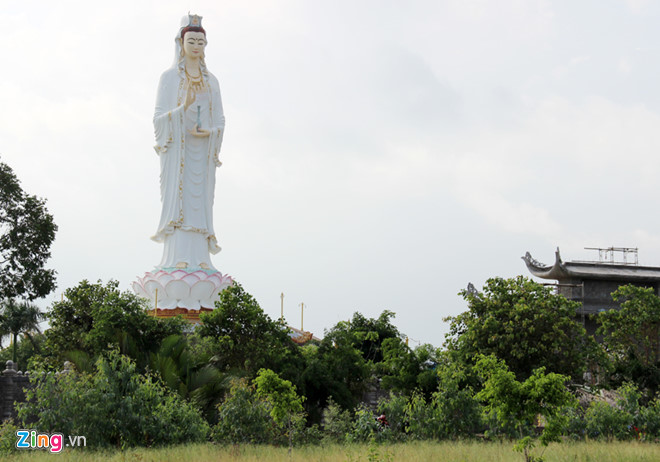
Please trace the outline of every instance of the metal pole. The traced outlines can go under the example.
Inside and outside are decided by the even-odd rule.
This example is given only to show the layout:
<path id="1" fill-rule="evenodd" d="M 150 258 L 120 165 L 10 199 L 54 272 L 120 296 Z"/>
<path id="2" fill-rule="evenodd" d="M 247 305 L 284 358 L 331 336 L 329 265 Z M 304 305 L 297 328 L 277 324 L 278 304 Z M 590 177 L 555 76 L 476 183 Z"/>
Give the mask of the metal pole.
<path id="1" fill-rule="evenodd" d="M 303 327 L 303 323 L 304 307 L 304 303 L 302 303 L 300 304 L 301 308 L 301 331 L 304 331 Z"/>
<path id="2" fill-rule="evenodd" d="M 283 324 L 283 306 L 284 294 L 282 291 L 281 296 L 281 316 L 280 320 Z"/>

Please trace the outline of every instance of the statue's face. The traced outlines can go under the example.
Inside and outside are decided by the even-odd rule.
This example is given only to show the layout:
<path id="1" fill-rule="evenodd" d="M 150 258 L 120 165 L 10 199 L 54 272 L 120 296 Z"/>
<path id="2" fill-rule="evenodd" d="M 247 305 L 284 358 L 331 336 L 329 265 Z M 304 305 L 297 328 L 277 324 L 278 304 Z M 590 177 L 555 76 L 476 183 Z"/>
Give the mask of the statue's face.
<path id="1" fill-rule="evenodd" d="M 204 53 L 204 49 L 206 45 L 206 39 L 204 33 L 200 32 L 186 32 L 184 36 L 183 43 L 183 48 L 185 55 L 190 57 L 197 58 L 202 57 Z"/>

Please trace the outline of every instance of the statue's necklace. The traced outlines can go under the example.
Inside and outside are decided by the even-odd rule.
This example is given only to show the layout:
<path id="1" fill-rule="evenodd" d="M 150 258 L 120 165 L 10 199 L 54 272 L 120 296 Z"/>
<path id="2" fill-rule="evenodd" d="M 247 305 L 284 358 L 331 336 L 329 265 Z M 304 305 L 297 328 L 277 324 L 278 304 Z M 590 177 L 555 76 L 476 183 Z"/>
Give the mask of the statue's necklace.
<path id="1" fill-rule="evenodd" d="M 204 89 L 205 85 L 201 71 L 200 70 L 200 74 L 196 77 L 192 77 L 188 72 L 186 68 L 185 73 L 187 78 L 193 91 L 197 93 L 201 92 Z"/>

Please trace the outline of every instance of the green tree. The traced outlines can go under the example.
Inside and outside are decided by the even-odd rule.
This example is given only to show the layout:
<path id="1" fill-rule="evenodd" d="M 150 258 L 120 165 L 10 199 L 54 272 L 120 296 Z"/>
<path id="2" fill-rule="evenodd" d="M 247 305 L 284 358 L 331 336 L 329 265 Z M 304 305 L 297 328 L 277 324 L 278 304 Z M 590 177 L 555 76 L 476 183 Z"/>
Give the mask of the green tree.
<path id="1" fill-rule="evenodd" d="M 229 380 L 228 376 L 209 364 L 209 359 L 208 355 L 197 353 L 189 347 L 189 337 L 182 335 L 170 335 L 162 341 L 159 349 L 155 352 L 149 353 L 149 371 L 157 375 L 168 388 L 191 402 L 201 411 L 208 422 L 215 423 L 216 417 L 216 408 L 220 398 L 224 395 L 229 385 Z M 193 333 L 190 338 L 195 338 Z"/>
<path id="2" fill-rule="evenodd" d="M 0 300 L 9 298 L 20 297 L 31 301 L 47 295 L 55 289 L 55 270 L 43 268 L 50 256 L 50 248 L 55 236 L 57 229 L 52 217 L 47 211 L 44 200 L 27 194 L 23 191 L 17 178 L 9 166 L 0 161 Z"/>
<path id="3" fill-rule="evenodd" d="M 429 344 L 420 345 L 412 351 L 399 337 L 385 339 L 382 344 L 383 356 L 383 361 L 377 365 L 377 370 L 381 377 L 381 385 L 383 389 L 409 395 L 415 390 L 419 390 L 427 400 L 431 395 L 437 388 L 438 384 L 437 374 L 434 370 L 437 364 L 437 351 Z"/>
<path id="4" fill-rule="evenodd" d="M 139 367 L 145 367 L 148 361 L 148 354 L 158 349 L 163 339 L 172 334 L 181 334 L 188 324 L 184 320 L 177 318 L 162 320 L 149 315 L 142 299 L 132 293 L 118 290 L 118 282 L 111 280 L 105 286 L 100 281 L 94 284 L 84 280 L 77 286 L 66 290 L 62 301 L 55 302 L 47 316 L 51 326 L 45 333 L 46 339 L 43 355 L 47 365 L 54 367 L 61 367 L 62 361 L 70 359 L 70 352 L 81 351 L 87 354 L 93 364 L 98 355 L 116 347 L 139 362 Z"/>
<path id="5" fill-rule="evenodd" d="M 325 337 L 333 340 L 337 337 L 349 338 L 353 346 L 359 350 L 365 360 L 375 364 L 383 361 L 383 343 L 386 339 L 403 337 L 390 320 L 396 316 L 392 311 L 384 310 L 378 318 L 368 318 L 356 311 L 351 320 L 347 322 L 340 322 L 327 332 Z"/>
<path id="6" fill-rule="evenodd" d="M 36 333 L 29 336 L 23 335 L 19 337 L 16 349 L 16 360 L 15 362 L 21 370 L 31 370 L 31 358 L 38 354 L 42 350 L 45 339 L 44 333 Z M 7 360 L 12 360 L 13 354 L 13 345 L 0 351 L 0 365 L 4 365 Z"/>
<path id="7" fill-rule="evenodd" d="M 358 341 L 346 327 L 344 322 L 340 322 L 331 330 L 327 331 L 319 347 L 311 354 L 307 356 L 307 362 L 303 377 L 305 386 L 304 393 L 307 398 L 317 404 L 320 408 L 324 407 L 330 397 L 343 408 L 352 410 L 357 405 L 367 388 L 369 379 L 372 373 L 372 367 L 364 358 L 360 349 L 356 347 Z"/>
<path id="8" fill-rule="evenodd" d="M 270 410 L 270 414 L 274 421 L 279 427 L 288 429 L 289 445 L 289 454 L 291 454 L 293 439 L 293 425 L 295 420 L 301 421 L 303 418 L 303 406 L 304 396 L 299 396 L 296 392 L 296 388 L 290 381 L 282 379 L 274 371 L 267 369 L 261 369 L 253 382 L 256 386 L 256 396 L 264 400 L 269 404 Z"/>
<path id="9" fill-rule="evenodd" d="M 524 381 L 517 381 L 513 372 L 509 370 L 505 363 L 494 356 L 479 355 L 476 368 L 484 380 L 484 387 L 475 397 L 485 403 L 485 412 L 494 416 L 501 427 L 514 427 L 518 433 L 519 441 L 513 448 L 523 453 L 527 462 L 544 460 L 540 457 L 533 455 L 534 439 L 530 432 L 539 416 L 543 416 L 548 422 L 541 434 L 539 440 L 545 448 L 550 442 L 558 441 L 569 420 L 561 412 L 564 408 L 577 406 L 577 401 L 565 386 L 570 377 L 552 373 L 546 374 L 544 368 L 537 369 Z"/>
<path id="10" fill-rule="evenodd" d="M 457 353 L 463 362 L 472 362 L 477 353 L 492 354 L 504 361 L 519 380 L 529 377 L 535 369 L 544 366 L 548 371 L 572 376 L 573 380 L 581 380 L 589 360 L 596 357 L 598 348 L 594 340 L 576 320 L 576 313 L 580 304 L 566 300 L 563 296 L 552 293 L 551 289 L 520 276 L 512 279 L 494 278 L 487 281 L 482 293 L 464 290 L 461 294 L 468 304 L 468 311 L 445 320 L 450 322 L 450 331 L 446 338 L 446 348 Z"/>
<path id="11" fill-rule="evenodd" d="M 354 313 L 352 320 L 340 322 L 325 332 L 324 337 L 314 355 L 309 355 L 304 374 L 304 393 L 317 409 L 323 408 L 330 397 L 344 409 L 354 409 L 361 399 L 364 392 L 368 389 L 369 383 L 375 379 L 373 375 L 377 368 L 375 365 L 382 363 L 384 356 L 384 344 L 389 339 L 402 339 L 398 329 L 390 322 L 395 313 L 384 310 L 378 318 L 367 318 L 358 312 Z M 391 379 L 393 384 L 399 377 Z M 401 342 L 394 342 L 394 348 Z"/>
<path id="12" fill-rule="evenodd" d="M 260 368 L 274 369 L 288 379 L 295 381 L 299 379 L 302 367 L 302 358 L 299 349 L 291 340 L 285 327 L 281 324 L 273 321 L 260 307 L 255 299 L 237 283 L 222 292 L 214 311 L 200 314 L 201 324 L 198 328 L 200 337 L 211 339 L 210 347 L 213 354 L 212 363 L 222 371 L 232 372 L 253 377 Z"/>
<path id="13" fill-rule="evenodd" d="M 660 298 L 655 294 L 653 289 L 627 285 L 621 287 L 612 294 L 614 299 L 622 304 L 620 309 L 604 311 L 598 314 L 597 320 L 600 325 L 597 333 L 603 336 L 603 342 L 613 361 L 614 373 L 610 378 L 614 385 L 619 385 L 626 381 L 633 381 L 637 386 L 646 391 L 647 399 L 653 398 L 660 389 Z"/>
<path id="14" fill-rule="evenodd" d="M 44 319 L 44 316 L 36 305 L 31 304 L 27 302 L 17 302 L 11 298 L 2 303 L 0 310 L 0 332 L 5 332 L 11 335 L 13 339 L 12 361 L 17 362 L 17 355 L 18 335 L 23 333 L 32 341 L 32 332 L 36 332 L 40 333 L 39 323 Z"/>

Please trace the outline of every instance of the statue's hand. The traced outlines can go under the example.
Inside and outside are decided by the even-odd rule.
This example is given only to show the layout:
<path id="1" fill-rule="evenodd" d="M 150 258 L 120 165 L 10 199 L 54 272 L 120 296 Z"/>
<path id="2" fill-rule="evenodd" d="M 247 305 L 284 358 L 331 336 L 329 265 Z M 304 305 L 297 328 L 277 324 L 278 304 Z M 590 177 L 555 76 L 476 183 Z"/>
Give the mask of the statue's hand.
<path id="1" fill-rule="evenodd" d="M 196 98 L 196 94 L 190 86 L 188 86 L 186 93 L 186 98 L 184 104 L 184 110 L 187 110 L 194 102 Z"/>
<path id="2" fill-rule="evenodd" d="M 190 129 L 188 133 L 192 135 L 193 136 L 201 138 L 208 137 L 210 136 L 210 131 L 205 129 L 199 129 L 196 124 L 191 131 Z"/>

